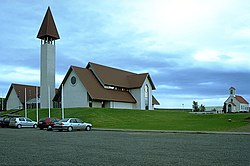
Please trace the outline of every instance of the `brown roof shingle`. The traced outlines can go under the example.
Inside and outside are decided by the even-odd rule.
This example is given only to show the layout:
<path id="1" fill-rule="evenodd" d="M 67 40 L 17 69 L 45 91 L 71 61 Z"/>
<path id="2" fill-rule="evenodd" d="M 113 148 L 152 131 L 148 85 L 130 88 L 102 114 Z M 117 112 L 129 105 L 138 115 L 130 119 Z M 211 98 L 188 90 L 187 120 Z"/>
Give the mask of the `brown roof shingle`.
<path id="1" fill-rule="evenodd" d="M 138 88 L 142 86 L 147 76 L 151 84 L 153 90 L 155 90 L 155 87 L 148 73 L 140 74 L 138 74 L 126 71 L 119 69 L 114 68 L 102 65 L 89 62 L 86 68 L 87 68 L 93 71 L 95 75 L 97 75 L 100 82 L 104 85 L 108 86 L 112 86 L 126 88 L 130 89 L 133 88 Z"/>
<path id="2" fill-rule="evenodd" d="M 91 98 L 95 100 L 99 100 L 118 101 L 125 102 L 136 103 L 136 101 L 130 93 L 126 91 L 119 91 L 110 89 L 106 89 L 102 87 L 102 86 L 98 81 L 95 76 L 92 72 L 91 70 L 83 68 L 73 66 L 70 68 L 75 71 L 77 75 L 80 79 L 84 86 L 87 90 Z"/>
<path id="3" fill-rule="evenodd" d="M 21 103 L 24 103 L 25 101 L 25 87 L 26 89 L 26 101 L 27 101 L 31 99 L 36 98 L 36 86 L 26 85 L 19 84 L 15 84 L 13 83 L 10 88 L 7 94 L 6 99 L 8 100 L 10 94 L 12 90 L 13 89 L 14 89 Z M 38 95 L 40 95 L 40 87 L 38 87 Z"/>
<path id="4" fill-rule="evenodd" d="M 240 103 L 245 104 L 250 104 L 241 96 L 235 96 L 235 97 Z"/>

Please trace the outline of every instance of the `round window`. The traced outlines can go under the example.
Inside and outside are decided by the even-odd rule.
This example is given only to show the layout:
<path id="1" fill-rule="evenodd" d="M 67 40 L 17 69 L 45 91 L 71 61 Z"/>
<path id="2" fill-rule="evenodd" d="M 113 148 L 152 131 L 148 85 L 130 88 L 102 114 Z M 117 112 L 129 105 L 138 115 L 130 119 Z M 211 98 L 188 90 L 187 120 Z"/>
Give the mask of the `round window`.
<path id="1" fill-rule="evenodd" d="M 77 77 L 73 76 L 71 78 L 71 84 L 74 85 L 76 84 L 76 78 Z"/>

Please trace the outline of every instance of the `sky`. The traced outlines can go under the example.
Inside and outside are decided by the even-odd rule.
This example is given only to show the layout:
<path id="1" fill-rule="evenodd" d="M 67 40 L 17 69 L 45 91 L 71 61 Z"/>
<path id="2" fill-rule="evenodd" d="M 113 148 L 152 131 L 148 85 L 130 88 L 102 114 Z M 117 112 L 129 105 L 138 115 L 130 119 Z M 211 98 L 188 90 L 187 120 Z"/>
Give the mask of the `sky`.
<path id="1" fill-rule="evenodd" d="M 36 38 L 39 29 L 47 9 L 50 6 L 60 37 L 56 42 L 56 87 L 59 86 L 67 71 L 71 65 L 85 67 L 88 62 L 92 62 L 125 70 L 137 73 L 149 73 L 156 87 L 153 94 L 161 104 L 158 108 L 191 108 L 193 100 L 206 106 L 223 106 L 224 101 L 229 97 L 229 88 L 232 86 L 236 88 L 236 94 L 242 96 L 250 103 L 250 45 L 250 4 L 248 0 L 141 0 L 43 0 L 36 1 L 31 0 L 1 0 L 0 11 L 0 30 L 1 34 L 0 47 L 0 96 L 5 97 L 11 84 L 15 83 L 39 86 L 40 74 L 40 40 Z"/>

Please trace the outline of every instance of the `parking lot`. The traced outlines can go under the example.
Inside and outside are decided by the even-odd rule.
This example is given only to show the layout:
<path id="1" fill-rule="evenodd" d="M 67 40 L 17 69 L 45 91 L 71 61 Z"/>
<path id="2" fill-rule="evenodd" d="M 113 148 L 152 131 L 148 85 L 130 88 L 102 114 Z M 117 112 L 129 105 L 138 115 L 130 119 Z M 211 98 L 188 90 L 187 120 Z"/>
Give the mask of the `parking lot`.
<path id="1" fill-rule="evenodd" d="M 250 135 L 200 134 L 181 134 L 159 133 L 133 132 L 92 131 L 89 132 L 85 131 L 63 132 L 34 129 L 22 129 L 0 128 L 0 165 L 250 165 L 250 141 Z"/>

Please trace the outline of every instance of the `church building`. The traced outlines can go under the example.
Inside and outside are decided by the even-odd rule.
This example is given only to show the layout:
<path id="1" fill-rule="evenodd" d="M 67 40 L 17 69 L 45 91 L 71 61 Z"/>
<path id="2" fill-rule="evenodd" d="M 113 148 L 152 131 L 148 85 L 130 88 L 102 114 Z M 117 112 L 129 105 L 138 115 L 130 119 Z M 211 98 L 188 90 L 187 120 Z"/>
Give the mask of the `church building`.
<path id="1" fill-rule="evenodd" d="M 89 62 L 86 68 L 71 66 L 68 71 L 59 89 L 58 94 L 54 97 L 54 102 L 58 101 L 59 103 L 61 100 L 61 95 L 63 94 L 65 108 L 80 107 L 95 107 L 136 109 L 149 110 L 153 110 L 155 105 L 159 105 L 159 103 L 152 94 L 153 90 L 155 90 L 155 86 L 149 74 L 147 73 L 138 74 L 102 65 L 90 62 Z M 61 92 L 63 87 L 63 93 Z"/>
<path id="2" fill-rule="evenodd" d="M 148 72 L 146 73 L 139 74 L 98 64 L 91 62 L 89 62 L 85 68 L 74 66 L 70 67 L 65 77 L 58 90 L 55 87 L 55 59 L 56 55 L 55 46 L 55 40 L 60 39 L 50 8 L 49 6 L 44 18 L 36 38 L 41 39 L 40 64 L 40 87 L 36 88 L 36 86 L 16 84 L 11 84 L 10 88 L 6 97 L 6 110 L 15 109 L 23 109 L 29 105 L 29 108 L 36 108 L 34 107 L 37 102 L 40 108 L 48 108 L 59 107 L 63 104 L 64 108 L 87 107 L 123 108 L 130 109 L 153 110 L 155 105 L 160 105 L 152 93 L 156 88 Z"/>
<path id="3" fill-rule="evenodd" d="M 249 104 L 242 96 L 236 95 L 236 89 L 233 87 L 232 87 L 228 90 L 230 91 L 230 95 L 228 99 L 225 102 L 225 111 L 228 113 L 245 112 L 249 112 Z"/>

